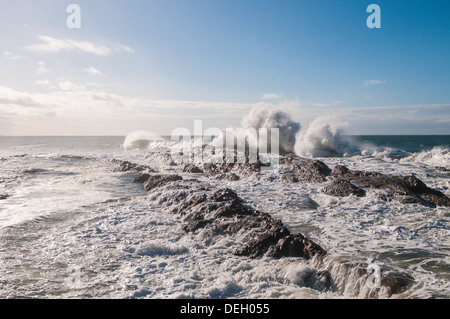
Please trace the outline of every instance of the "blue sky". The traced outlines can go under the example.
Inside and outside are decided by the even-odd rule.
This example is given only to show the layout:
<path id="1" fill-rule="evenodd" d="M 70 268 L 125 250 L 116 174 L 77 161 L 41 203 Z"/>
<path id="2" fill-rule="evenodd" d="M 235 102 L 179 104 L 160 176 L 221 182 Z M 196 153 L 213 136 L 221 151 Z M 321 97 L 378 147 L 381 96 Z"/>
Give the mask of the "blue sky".
<path id="1" fill-rule="evenodd" d="M 156 0 L 152 1 L 58 0 L 3 0 L 0 5 L 0 135 L 125 135 L 134 130 L 146 130 L 166 135 L 179 126 L 191 128 L 195 119 L 204 119 L 204 126 L 226 127 L 238 126 L 242 117 L 255 105 L 284 108 L 305 127 L 318 116 L 333 115 L 347 122 L 349 134 L 450 134 L 450 2 L 446 0 L 423 1 L 343 0 Z M 68 29 L 66 7 L 73 2 L 81 7 L 81 29 Z M 366 24 L 368 4 L 377 3 L 381 9 L 381 29 L 369 29 Z"/>

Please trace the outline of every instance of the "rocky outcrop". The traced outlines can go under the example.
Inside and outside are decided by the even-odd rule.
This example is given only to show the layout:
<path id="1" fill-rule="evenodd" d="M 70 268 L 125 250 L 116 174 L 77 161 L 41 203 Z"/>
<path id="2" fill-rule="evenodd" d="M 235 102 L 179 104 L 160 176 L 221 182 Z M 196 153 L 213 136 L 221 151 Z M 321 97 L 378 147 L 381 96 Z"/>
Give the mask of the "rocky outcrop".
<path id="1" fill-rule="evenodd" d="M 292 154 L 280 158 L 280 164 L 286 166 L 288 170 L 287 174 L 291 174 L 293 181 L 297 180 L 302 182 L 306 182 L 321 183 L 326 181 L 328 176 L 331 174 L 331 170 L 326 164 L 319 160 L 307 159 L 296 156 Z"/>
<path id="2" fill-rule="evenodd" d="M 183 167 L 183 172 L 192 173 L 203 173 L 203 170 L 201 169 L 197 166 L 193 164 L 187 164 L 189 165 L 185 165 L 184 169 Z"/>
<path id="3" fill-rule="evenodd" d="M 380 173 L 374 172 L 352 171 L 344 166 L 338 165 L 332 169 L 331 175 L 334 180 L 334 188 L 331 188 L 331 193 L 344 193 L 349 191 L 349 188 L 345 186 L 351 184 L 360 189 L 373 189 L 384 190 L 387 194 L 385 197 L 386 200 L 394 200 L 403 203 L 413 203 L 436 207 L 441 206 L 450 207 L 450 199 L 442 193 L 429 187 L 415 176 L 396 176 L 384 175 Z"/>
<path id="4" fill-rule="evenodd" d="M 274 219 L 271 215 L 259 211 L 248 205 L 240 198 L 236 192 L 229 188 L 218 189 L 210 184 L 196 180 L 183 180 L 179 175 L 160 175 L 142 174 L 139 179 L 144 185 L 150 198 L 163 206 L 164 211 L 178 215 L 182 220 L 181 230 L 186 233 L 204 232 L 214 240 L 219 236 L 233 237 L 234 247 L 231 252 L 237 256 L 252 258 L 270 257 L 275 258 L 296 257 L 311 261 L 318 269 L 312 273 L 313 278 L 305 278 L 316 285 L 320 284 L 323 289 L 333 291 L 344 289 L 346 277 L 356 273 L 358 285 L 363 288 L 368 277 L 367 265 L 342 261 L 328 255 L 322 247 L 299 232 L 294 234 L 279 220 Z M 381 272 L 381 284 L 384 294 L 389 296 L 403 292 L 411 286 L 414 279 L 407 274 L 385 268 Z M 366 294 L 370 297 L 378 297 L 379 290 L 373 289 Z"/>
<path id="5" fill-rule="evenodd" d="M 243 201 L 234 191 L 228 188 L 214 191 L 198 182 L 194 187 L 187 189 L 178 184 L 168 185 L 168 183 L 183 180 L 179 175 L 146 175 L 142 174 L 138 180 L 142 182 L 146 191 L 151 192 L 155 189 L 165 186 L 173 189 L 176 193 L 164 200 L 165 204 L 172 212 L 180 215 L 184 221 L 182 228 L 185 232 L 194 232 L 202 228 L 207 228 L 221 234 L 235 235 L 239 234 L 239 237 L 244 238 L 242 247 L 235 249 L 234 254 L 254 258 L 260 257 L 264 255 L 278 258 L 292 256 L 301 257 L 309 259 L 317 255 L 324 255 L 326 251 L 318 245 L 301 234 L 292 234 L 280 221 L 275 219 L 268 214 L 258 211 L 247 205 Z M 143 181 L 144 177 L 148 180 Z"/>
<path id="6" fill-rule="evenodd" d="M 135 172 L 144 172 L 142 171 L 150 172 L 154 172 L 154 170 L 150 167 L 146 165 L 138 164 L 127 161 L 117 160 L 113 160 L 114 161 L 112 162 L 119 163 L 119 171 L 124 172 L 132 171 Z"/>
<path id="7" fill-rule="evenodd" d="M 220 180 L 232 181 L 236 181 L 240 180 L 240 177 L 235 173 L 231 172 L 229 173 L 219 174 L 215 176 L 215 179 Z"/>
<path id="8" fill-rule="evenodd" d="M 148 173 L 139 173 L 133 180 L 134 183 L 142 183 L 142 184 L 148 180 L 149 179 L 151 175 Z"/>
<path id="9" fill-rule="evenodd" d="M 352 195 L 359 197 L 364 197 L 365 195 L 365 191 L 361 188 L 353 184 L 348 180 L 344 179 L 337 179 L 326 185 L 324 189 L 324 192 L 329 195 L 340 197 L 346 197 Z"/>
<path id="10" fill-rule="evenodd" d="M 234 180 L 238 180 L 242 178 L 247 178 L 253 175 L 256 177 L 261 174 L 261 167 L 266 166 L 260 162 L 256 163 L 238 163 L 234 164 L 222 163 L 204 163 L 202 166 L 204 174 L 210 178 L 219 179 Z M 227 173 L 230 176 L 226 176 Z"/>
<path id="11" fill-rule="evenodd" d="M 149 175 L 148 177 L 143 184 L 144 186 L 145 191 L 149 192 L 151 190 L 157 187 L 160 187 L 166 184 L 174 181 L 178 181 L 183 179 L 181 176 L 177 175 Z"/>
<path id="12" fill-rule="evenodd" d="M 369 268 L 369 264 L 365 262 L 358 262 L 340 257 L 328 256 L 328 255 L 320 259 L 311 260 L 314 267 L 318 269 L 318 273 L 327 274 L 327 278 L 331 283 L 328 290 L 345 294 L 346 290 L 350 289 L 354 292 L 356 297 L 361 298 L 387 298 L 407 292 L 410 287 L 414 284 L 414 278 L 405 272 L 398 271 L 384 265 L 377 265 L 379 268 L 378 279 L 373 268 Z"/>

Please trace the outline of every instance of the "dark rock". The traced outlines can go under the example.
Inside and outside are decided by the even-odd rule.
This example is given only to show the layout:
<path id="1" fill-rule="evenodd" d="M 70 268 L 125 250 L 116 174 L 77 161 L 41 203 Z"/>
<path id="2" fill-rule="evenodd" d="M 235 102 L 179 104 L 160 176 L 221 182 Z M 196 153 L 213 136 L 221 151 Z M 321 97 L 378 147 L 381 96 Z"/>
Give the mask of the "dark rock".
<path id="1" fill-rule="evenodd" d="M 150 177 L 151 175 L 147 173 L 140 173 L 140 174 L 136 176 L 133 180 L 134 183 L 143 183 L 147 181 Z"/>
<path id="2" fill-rule="evenodd" d="M 346 197 L 352 195 L 354 195 L 358 197 L 364 197 L 365 195 L 365 191 L 361 188 L 353 184 L 348 180 L 344 179 L 338 179 L 333 181 L 325 187 L 324 192 L 329 195 L 341 197 Z"/>
<path id="3" fill-rule="evenodd" d="M 120 171 L 125 172 L 129 171 L 142 172 L 144 171 L 149 172 L 154 172 L 154 170 L 148 166 L 134 163 L 128 162 L 130 161 L 113 160 L 113 162 L 118 162 L 120 166 L 119 172 Z"/>
<path id="4" fill-rule="evenodd" d="M 178 175 L 152 175 L 145 181 L 144 185 L 144 189 L 148 192 L 154 188 L 163 186 L 168 183 L 175 181 L 183 180 L 182 179 L 182 177 Z"/>
<path id="5" fill-rule="evenodd" d="M 302 234 L 292 234 L 286 226 L 279 220 L 274 219 L 271 215 L 259 211 L 246 204 L 242 198 L 231 188 L 215 189 L 210 186 L 202 186 L 202 181 L 195 184 L 180 181 L 175 183 L 166 184 L 151 194 L 157 198 L 162 196 L 166 211 L 178 214 L 183 220 L 182 231 L 188 233 L 206 231 L 202 236 L 209 237 L 213 240 L 205 239 L 205 244 L 214 243 L 217 236 L 225 236 L 233 239 L 235 246 L 232 251 L 234 255 L 252 258 L 269 257 L 277 258 L 294 257 L 308 259 L 315 268 L 309 269 L 303 278 L 303 284 L 308 287 L 329 291 L 346 290 L 345 282 L 341 276 L 353 276 L 357 274 L 360 287 L 363 287 L 368 279 L 367 264 L 344 261 L 328 255 L 322 247 Z M 381 272 L 381 284 L 384 290 L 374 289 L 366 292 L 362 289 L 362 293 L 369 293 L 368 297 L 378 297 L 381 290 L 389 296 L 400 293 L 408 289 L 414 279 L 406 274 L 388 269 Z"/>
<path id="6" fill-rule="evenodd" d="M 387 294 L 390 297 L 395 294 L 401 293 L 407 290 L 411 286 L 415 279 L 409 275 L 405 273 L 396 272 L 390 271 L 384 271 L 384 273 L 382 269 L 381 273 L 380 284 L 388 289 Z"/>
<path id="7" fill-rule="evenodd" d="M 242 177 L 248 177 L 254 174 L 259 175 L 261 170 L 261 167 L 266 165 L 259 162 L 257 163 L 241 163 L 231 164 L 223 163 L 225 164 L 211 163 L 207 163 L 203 164 L 203 172 L 209 177 L 222 180 L 238 180 Z"/>
<path id="8" fill-rule="evenodd" d="M 204 163 L 202 167 L 203 168 L 203 172 L 209 177 L 213 177 L 220 174 L 228 173 L 232 169 L 234 165 L 232 164 L 226 164 L 208 163 Z"/>
<path id="9" fill-rule="evenodd" d="M 450 207 L 450 199 L 441 192 L 428 187 L 423 181 L 414 176 L 394 176 L 386 175 L 376 172 L 372 172 L 352 171 L 345 167 L 340 165 L 336 165 L 331 172 L 334 182 L 326 190 L 327 193 L 332 194 L 336 193 L 338 197 L 341 190 L 343 195 L 345 187 L 339 188 L 335 185 L 349 185 L 349 182 L 357 185 L 362 189 L 375 189 L 384 190 L 388 193 L 384 195 L 387 200 L 391 199 L 402 203 L 409 204 L 414 203 L 429 206 L 441 206 Z"/>
<path id="10" fill-rule="evenodd" d="M 0 194 L 0 200 L 4 200 L 8 198 L 10 196 L 6 194 Z"/>
<path id="11" fill-rule="evenodd" d="M 275 249 L 274 256 L 279 258 L 288 256 L 293 257 L 302 257 L 307 259 L 311 259 L 315 256 L 325 255 L 325 251 L 318 245 L 310 240 L 306 239 L 302 234 L 296 234 L 287 236 L 278 241 Z"/>
<path id="12" fill-rule="evenodd" d="M 296 174 L 291 171 L 284 173 L 281 176 L 281 180 L 282 182 L 293 183 L 298 183 L 300 180 L 298 174 Z"/>
<path id="13" fill-rule="evenodd" d="M 240 256 L 246 256 L 251 258 L 255 258 L 260 257 L 264 255 L 268 252 L 270 253 L 266 255 L 281 258 L 279 257 L 287 256 L 282 253 L 290 253 L 283 251 L 277 251 L 276 247 L 280 245 L 278 241 L 283 241 L 283 237 L 290 236 L 290 233 L 288 229 L 282 225 L 280 221 L 273 220 L 270 216 L 263 216 L 262 222 L 261 224 L 262 228 L 262 232 L 258 231 L 252 238 L 251 240 L 247 242 L 240 248 L 235 250 L 233 254 Z"/>
<path id="14" fill-rule="evenodd" d="M 260 212 L 245 204 L 233 189 L 225 188 L 216 191 L 209 195 L 195 190 L 179 192 L 179 195 L 173 196 L 167 206 L 175 206 L 170 211 L 178 213 L 185 218 L 182 228 L 185 232 L 194 232 L 200 229 L 207 228 L 218 234 L 227 234 L 233 236 L 244 236 L 243 244 L 238 248 L 234 249 L 233 254 L 240 256 L 247 256 L 251 258 L 257 258 L 265 255 L 279 258 L 289 256 L 295 256 L 309 259 L 316 255 L 326 253 L 321 247 L 300 234 L 293 235 L 280 221 L 273 218 L 268 214 Z"/>
<path id="15" fill-rule="evenodd" d="M 192 173 L 203 173 L 203 170 L 196 166 L 192 164 L 187 164 L 189 165 L 185 165 L 184 169 L 183 167 L 183 172 Z"/>
<path id="16" fill-rule="evenodd" d="M 224 189 L 222 189 L 215 192 L 210 198 L 211 200 L 216 202 L 220 202 L 237 201 L 242 202 L 236 192 L 228 188 Z"/>
<path id="17" fill-rule="evenodd" d="M 240 180 L 240 177 L 234 173 L 225 173 L 223 174 L 219 174 L 213 177 L 216 179 L 219 180 L 233 181 L 237 181 Z"/>
<path id="18" fill-rule="evenodd" d="M 280 158 L 280 164 L 285 165 L 288 169 L 288 174 L 292 174 L 291 175 L 290 179 L 294 180 L 296 179 L 305 182 L 321 183 L 325 181 L 327 177 L 331 175 L 331 169 L 324 163 L 318 160 L 309 159 L 301 158 L 294 155 L 290 154 Z"/>

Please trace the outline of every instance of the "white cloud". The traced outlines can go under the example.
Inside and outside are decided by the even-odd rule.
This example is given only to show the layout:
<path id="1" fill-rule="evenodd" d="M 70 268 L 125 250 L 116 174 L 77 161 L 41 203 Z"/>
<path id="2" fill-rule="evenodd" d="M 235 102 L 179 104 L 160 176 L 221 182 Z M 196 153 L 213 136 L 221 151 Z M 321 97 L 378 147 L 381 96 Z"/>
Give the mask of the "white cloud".
<path id="1" fill-rule="evenodd" d="M 116 48 L 112 49 L 109 47 L 95 43 L 87 41 L 82 41 L 71 39 L 58 39 L 53 37 L 41 35 L 37 38 L 43 42 L 24 47 L 24 49 L 33 52 L 46 54 L 45 53 L 72 52 L 81 52 L 93 54 L 103 56 L 108 56 L 114 51 L 118 52 L 125 51 L 130 53 L 135 51 L 131 47 L 120 45 Z"/>
<path id="2" fill-rule="evenodd" d="M 25 58 L 23 55 L 17 55 L 11 52 L 7 51 L 5 51 L 4 53 L 3 51 L 3 55 L 6 59 L 13 60 L 17 60 Z"/>
<path id="3" fill-rule="evenodd" d="M 382 80 L 378 80 L 374 79 L 375 80 L 368 80 L 364 82 L 364 86 L 378 85 L 384 85 L 386 82 Z"/>
<path id="4" fill-rule="evenodd" d="M 36 85 L 49 86 L 51 85 L 50 81 L 48 80 L 39 80 L 35 82 Z"/>
<path id="5" fill-rule="evenodd" d="M 41 61 L 39 62 L 38 63 L 38 69 L 36 71 L 37 74 L 42 74 L 49 73 L 49 70 L 45 67 L 45 63 Z"/>
<path id="6" fill-rule="evenodd" d="M 96 44 L 86 41 L 79 41 L 71 39 L 59 39 L 47 36 L 42 36 L 42 35 L 37 38 L 44 43 L 35 44 L 30 46 L 25 47 L 26 50 L 38 53 L 55 53 L 63 51 L 69 52 L 74 51 L 90 53 L 104 56 L 108 55 L 112 52 L 108 47 Z"/>
<path id="7" fill-rule="evenodd" d="M 102 72 L 99 70 L 91 66 L 92 67 L 87 68 L 83 68 L 82 71 L 87 73 L 91 75 L 102 75 Z"/>
<path id="8" fill-rule="evenodd" d="M 123 51 L 122 50 L 127 52 L 130 53 L 135 53 L 135 50 L 132 48 L 128 46 L 122 45 L 121 44 L 117 50 L 119 51 Z"/>
<path id="9" fill-rule="evenodd" d="M 78 85 L 70 81 L 62 81 L 64 82 L 59 82 L 59 88 L 64 91 L 70 91 L 79 90 L 83 90 L 85 87 L 81 85 Z"/>
<path id="10" fill-rule="evenodd" d="M 204 120 L 204 129 L 211 127 L 225 127 L 238 126 L 242 118 L 254 105 L 282 108 L 291 113 L 293 119 L 300 122 L 304 128 L 317 117 L 331 113 L 349 123 L 349 134 L 394 134 L 409 133 L 408 130 L 423 134 L 441 132 L 448 135 L 448 124 L 450 120 L 450 104 L 422 105 L 386 106 L 351 108 L 338 108 L 334 105 L 317 107 L 317 103 L 305 103 L 298 100 L 283 100 L 272 102 L 245 103 L 233 102 L 171 100 L 158 100 L 114 94 L 96 87 L 96 89 L 74 83 L 68 80 L 60 80 L 57 88 L 48 87 L 40 93 L 20 91 L 0 86 L 0 107 L 3 118 L 0 134 L 15 133 L 34 135 L 44 134 L 63 135 L 126 134 L 137 129 L 146 129 L 157 133 L 168 134 L 177 127 L 182 126 L 190 129 L 196 119 Z M 40 84 L 51 84 L 43 79 Z"/>
<path id="11" fill-rule="evenodd" d="M 45 108 L 46 106 L 38 100 L 37 100 L 35 96 L 26 92 L 20 92 L 6 87 L 0 86 L 0 106 L 5 105 L 9 106 L 3 110 L 10 112 L 16 109 L 33 108 Z"/>

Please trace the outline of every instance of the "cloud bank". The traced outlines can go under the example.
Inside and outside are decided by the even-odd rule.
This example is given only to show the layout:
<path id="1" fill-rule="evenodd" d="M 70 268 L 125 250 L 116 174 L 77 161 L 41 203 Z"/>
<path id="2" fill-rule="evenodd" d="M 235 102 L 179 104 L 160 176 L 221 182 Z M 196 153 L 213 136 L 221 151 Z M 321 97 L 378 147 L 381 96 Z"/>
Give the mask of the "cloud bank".
<path id="1" fill-rule="evenodd" d="M 79 52 L 88 53 L 101 56 L 106 56 L 110 55 L 114 52 L 120 52 L 124 51 L 130 53 L 134 53 L 134 49 L 128 46 L 120 45 L 114 48 L 99 44 L 88 41 L 81 41 L 67 38 L 63 39 L 54 38 L 49 36 L 39 35 L 38 38 L 41 42 L 39 43 L 24 47 L 23 49 L 31 52 L 45 54 L 51 53 L 68 52 Z"/>

